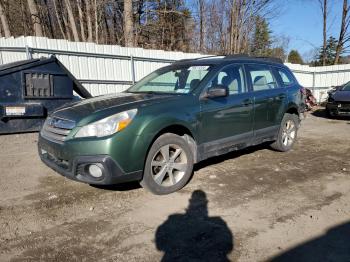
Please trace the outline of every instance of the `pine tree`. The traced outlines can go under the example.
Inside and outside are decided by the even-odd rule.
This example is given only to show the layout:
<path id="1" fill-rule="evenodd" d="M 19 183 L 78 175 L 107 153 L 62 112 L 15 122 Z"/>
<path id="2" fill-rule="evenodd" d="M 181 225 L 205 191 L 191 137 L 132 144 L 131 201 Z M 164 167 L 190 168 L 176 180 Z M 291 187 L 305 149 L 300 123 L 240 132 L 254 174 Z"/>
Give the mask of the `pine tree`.
<path id="1" fill-rule="evenodd" d="M 257 16 L 255 20 L 255 30 L 253 36 L 251 49 L 251 53 L 256 56 L 269 56 L 271 53 L 270 46 L 271 48 L 271 31 L 269 30 L 269 26 L 267 22 L 263 17 Z"/>
<path id="2" fill-rule="evenodd" d="M 327 41 L 326 50 L 325 49 L 326 57 L 326 61 L 325 65 L 333 65 L 336 57 L 336 50 L 338 43 L 338 42 L 335 38 L 331 36 Z M 323 47 L 320 48 L 320 49 L 318 61 L 317 65 L 322 65 L 323 58 L 324 56 Z"/>
<path id="3" fill-rule="evenodd" d="M 303 60 L 301 56 L 297 50 L 291 50 L 288 56 L 288 61 L 289 63 L 298 64 L 304 64 Z"/>

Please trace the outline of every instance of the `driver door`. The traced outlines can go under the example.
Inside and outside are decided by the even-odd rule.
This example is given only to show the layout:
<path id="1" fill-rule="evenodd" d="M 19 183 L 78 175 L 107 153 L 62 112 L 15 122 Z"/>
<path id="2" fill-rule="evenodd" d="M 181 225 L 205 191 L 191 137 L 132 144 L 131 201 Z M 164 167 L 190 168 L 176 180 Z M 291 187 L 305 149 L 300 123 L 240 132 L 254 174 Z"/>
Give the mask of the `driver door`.
<path id="1" fill-rule="evenodd" d="M 253 137 L 253 100 L 249 91 L 245 76 L 244 66 L 240 64 L 231 64 L 221 69 L 209 83 L 205 91 L 220 85 L 224 85 L 228 88 L 229 92 L 228 96 L 224 97 L 201 98 L 200 105 L 200 139 L 203 152 L 208 156 L 216 154 L 220 150 L 225 149 L 229 151 L 234 148 L 240 147 L 250 143 Z"/>

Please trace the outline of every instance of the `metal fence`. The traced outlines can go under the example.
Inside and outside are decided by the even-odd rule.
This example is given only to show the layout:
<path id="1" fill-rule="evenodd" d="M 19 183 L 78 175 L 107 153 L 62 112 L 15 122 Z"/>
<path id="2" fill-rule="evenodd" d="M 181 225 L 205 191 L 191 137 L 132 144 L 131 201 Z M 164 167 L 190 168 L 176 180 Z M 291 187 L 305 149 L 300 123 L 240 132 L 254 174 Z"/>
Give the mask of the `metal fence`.
<path id="1" fill-rule="evenodd" d="M 7 63 L 32 58 L 46 57 L 54 54 L 72 73 L 93 95 L 99 95 L 107 93 L 120 92 L 124 90 L 132 84 L 156 69 L 169 64 L 177 60 L 204 56 L 200 54 L 164 51 L 162 50 L 150 50 L 139 48 L 129 48 L 117 46 L 105 45 L 98 45 L 93 43 L 71 42 L 65 40 L 53 39 L 49 39 L 41 37 L 20 37 L 18 38 L 0 38 L 0 64 Z"/>
<path id="2" fill-rule="evenodd" d="M 206 55 L 195 53 L 174 52 L 159 50 L 153 50 L 138 48 L 130 48 L 113 45 L 98 45 L 93 43 L 71 42 L 65 40 L 55 39 L 49 39 L 41 37 L 20 37 L 16 38 L 0 38 L 0 64 L 7 63 L 30 58 L 46 57 L 54 54 L 93 95 L 99 95 L 107 93 L 120 92 L 124 90 L 130 85 L 156 69 L 178 60 L 183 59 L 202 57 Z M 340 85 L 350 80 L 350 65 L 346 65 L 319 67 L 312 67 L 287 63 L 286 65 L 293 71 L 302 86 L 312 89 L 318 101 L 324 100 L 327 96 L 327 90 L 333 86 Z"/>

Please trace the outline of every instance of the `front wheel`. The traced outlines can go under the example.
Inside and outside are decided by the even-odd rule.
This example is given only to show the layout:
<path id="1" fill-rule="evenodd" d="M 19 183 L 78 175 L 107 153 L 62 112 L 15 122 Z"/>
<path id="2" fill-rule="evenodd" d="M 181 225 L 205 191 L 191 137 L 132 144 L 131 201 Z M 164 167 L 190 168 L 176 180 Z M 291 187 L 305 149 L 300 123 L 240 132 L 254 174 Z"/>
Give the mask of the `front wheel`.
<path id="1" fill-rule="evenodd" d="M 328 118 L 335 118 L 336 117 L 336 113 L 331 111 L 331 110 L 327 108 L 326 110 L 326 114 Z"/>
<path id="2" fill-rule="evenodd" d="M 157 139 L 155 141 L 151 147 L 148 154 L 145 165 L 143 178 L 140 185 L 155 194 L 159 195 L 168 194 L 180 190 L 188 181 L 191 176 L 194 162 L 193 158 L 193 154 L 189 145 L 183 137 L 170 133 L 162 135 Z"/>
<path id="3" fill-rule="evenodd" d="M 278 151 L 285 152 L 290 150 L 293 146 L 296 140 L 299 124 L 299 119 L 297 115 L 293 114 L 286 113 L 283 118 L 282 120 L 280 129 L 277 138 L 277 140 L 270 146 L 274 149 Z"/>

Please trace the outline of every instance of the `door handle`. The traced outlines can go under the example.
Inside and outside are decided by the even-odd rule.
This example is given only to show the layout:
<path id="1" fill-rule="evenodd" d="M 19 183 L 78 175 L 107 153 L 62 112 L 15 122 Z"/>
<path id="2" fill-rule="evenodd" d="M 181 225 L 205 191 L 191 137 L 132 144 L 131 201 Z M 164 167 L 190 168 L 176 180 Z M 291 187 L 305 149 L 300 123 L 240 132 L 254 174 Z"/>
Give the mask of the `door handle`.
<path id="1" fill-rule="evenodd" d="M 245 99 L 244 101 L 243 99 L 242 105 L 244 106 L 248 106 L 252 104 L 253 103 L 251 99 Z"/>

